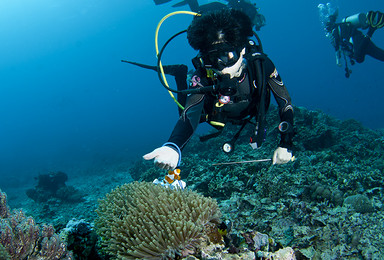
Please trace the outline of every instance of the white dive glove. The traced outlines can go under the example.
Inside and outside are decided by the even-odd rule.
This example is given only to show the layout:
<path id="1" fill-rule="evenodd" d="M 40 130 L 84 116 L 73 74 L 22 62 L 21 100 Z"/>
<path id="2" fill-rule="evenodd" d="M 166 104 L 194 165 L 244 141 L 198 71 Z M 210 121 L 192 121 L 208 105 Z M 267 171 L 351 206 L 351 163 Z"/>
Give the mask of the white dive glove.
<path id="1" fill-rule="evenodd" d="M 173 149 L 172 148 L 167 146 L 163 146 L 163 147 L 158 148 L 149 153 L 144 155 L 143 157 L 145 160 L 149 160 L 154 159 L 154 164 L 158 167 L 162 169 L 168 170 L 172 170 L 176 168 L 178 164 L 179 160 L 179 156 L 178 152 Z"/>
<path id="2" fill-rule="evenodd" d="M 294 160 L 294 157 L 292 156 L 292 152 L 287 149 L 288 148 L 278 147 L 274 152 L 272 162 L 274 164 L 284 164 Z"/>

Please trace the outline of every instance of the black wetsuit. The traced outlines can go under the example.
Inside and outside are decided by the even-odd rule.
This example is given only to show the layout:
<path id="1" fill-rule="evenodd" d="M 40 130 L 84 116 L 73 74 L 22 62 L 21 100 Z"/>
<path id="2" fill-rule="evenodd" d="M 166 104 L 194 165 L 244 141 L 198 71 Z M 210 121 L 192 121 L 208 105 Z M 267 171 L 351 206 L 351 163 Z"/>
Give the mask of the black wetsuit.
<path id="1" fill-rule="evenodd" d="M 364 35 L 361 31 L 357 30 L 355 30 L 352 35 L 352 37 L 354 48 L 354 53 L 353 57 L 358 63 L 362 63 L 365 59 L 365 55 L 371 56 L 371 57 L 381 61 L 384 61 L 384 50 L 376 46 L 368 35 Z"/>
<path id="2" fill-rule="evenodd" d="M 341 23 L 335 25 L 337 26 L 333 29 L 332 34 L 334 40 L 333 43 L 336 51 L 341 50 L 349 57 L 359 63 L 362 63 L 364 60 L 366 55 L 381 61 L 384 61 L 384 50 L 378 47 L 372 42 L 371 37 L 374 31 L 370 32 L 366 35 L 362 32 L 354 27 L 349 23 Z"/>
<path id="3" fill-rule="evenodd" d="M 253 82 L 250 82 L 250 73 L 257 73 L 254 71 L 249 71 L 249 67 L 247 67 L 244 76 L 239 84 L 236 94 L 229 97 L 231 101 L 225 105 L 219 102 L 220 95 L 217 93 L 197 94 L 193 94 L 187 97 L 187 102 L 185 108 L 176 125 L 168 141 L 165 145 L 176 148 L 176 150 L 181 151 L 187 143 L 195 131 L 199 123 L 204 122 L 214 121 L 231 122 L 235 123 L 257 115 L 257 106 L 254 105 L 253 99 L 259 98 L 254 94 L 259 92 L 257 92 Z M 291 104 L 291 100 L 287 90 L 282 81 L 274 65 L 270 59 L 266 58 L 265 63 L 265 76 L 267 92 L 265 96 L 266 110 L 270 102 L 270 93 L 272 92 L 278 104 L 280 120 L 288 122 L 293 126 L 293 108 Z M 282 133 L 280 145 L 282 147 L 291 148 L 292 144 L 292 133 L 286 134 Z M 206 78 L 196 75 L 192 77 L 192 82 L 197 81 L 204 84 Z M 194 88 L 193 84 L 189 87 Z"/>

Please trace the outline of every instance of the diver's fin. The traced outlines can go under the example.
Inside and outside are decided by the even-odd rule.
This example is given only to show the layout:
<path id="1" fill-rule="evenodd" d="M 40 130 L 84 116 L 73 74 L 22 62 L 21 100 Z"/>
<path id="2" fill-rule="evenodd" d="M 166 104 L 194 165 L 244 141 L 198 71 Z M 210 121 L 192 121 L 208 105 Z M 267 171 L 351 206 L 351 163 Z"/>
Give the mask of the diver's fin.
<path id="1" fill-rule="evenodd" d="M 156 71 L 157 71 L 157 66 L 152 66 L 148 65 L 135 62 L 126 60 L 121 60 L 121 62 L 123 62 L 138 66 L 146 69 L 150 69 Z"/>
<path id="2" fill-rule="evenodd" d="M 179 65 L 164 65 L 163 68 L 165 74 L 171 75 L 177 77 L 181 77 L 179 76 L 184 75 L 186 76 L 188 72 L 188 68 L 186 65 L 182 64 L 177 64 Z M 123 62 L 138 66 L 142 68 L 154 70 L 152 71 L 158 71 L 158 67 L 135 62 L 126 60 L 121 60 L 121 62 Z"/>
<path id="3" fill-rule="evenodd" d="M 189 3 L 185 0 L 176 4 L 172 5 L 172 7 L 180 7 L 188 4 Z"/>
<path id="4" fill-rule="evenodd" d="M 184 0 L 178 3 L 173 5 L 172 7 L 180 7 L 185 5 L 189 5 L 190 9 L 190 10 L 195 12 L 199 11 L 200 6 L 199 5 L 198 1 L 196 0 Z"/>
<path id="5" fill-rule="evenodd" d="M 380 11 L 369 11 L 367 17 L 368 23 L 372 28 L 377 29 L 382 28 L 384 25 L 384 13 L 378 12 Z"/>
<path id="6" fill-rule="evenodd" d="M 156 5 L 160 5 L 171 1 L 172 0 L 154 0 L 154 2 Z"/>

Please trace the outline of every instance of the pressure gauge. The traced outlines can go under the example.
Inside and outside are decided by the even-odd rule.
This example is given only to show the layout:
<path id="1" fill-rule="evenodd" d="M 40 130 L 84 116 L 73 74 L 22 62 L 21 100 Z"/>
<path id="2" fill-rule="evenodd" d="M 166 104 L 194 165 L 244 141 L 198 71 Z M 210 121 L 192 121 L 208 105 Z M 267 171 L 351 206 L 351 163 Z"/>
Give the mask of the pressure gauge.
<path id="1" fill-rule="evenodd" d="M 231 153 L 233 151 L 234 147 L 234 145 L 228 142 L 227 142 L 223 144 L 222 148 L 225 153 Z"/>

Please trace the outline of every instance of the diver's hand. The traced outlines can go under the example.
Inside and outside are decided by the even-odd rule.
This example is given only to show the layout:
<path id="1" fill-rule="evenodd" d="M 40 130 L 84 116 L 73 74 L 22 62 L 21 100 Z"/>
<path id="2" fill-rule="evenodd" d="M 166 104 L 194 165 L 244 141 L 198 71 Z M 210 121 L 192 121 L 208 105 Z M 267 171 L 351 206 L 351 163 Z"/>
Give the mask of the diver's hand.
<path id="1" fill-rule="evenodd" d="M 288 148 L 278 147 L 274 152 L 272 161 L 273 165 L 276 164 L 284 164 L 294 160 L 294 157 L 292 156 L 292 152 L 287 149 Z"/>
<path id="2" fill-rule="evenodd" d="M 158 148 L 153 151 L 149 153 L 144 155 L 143 157 L 145 160 L 149 160 L 154 159 L 154 164 L 158 167 L 162 169 L 168 170 L 172 170 L 176 168 L 178 164 L 179 159 L 179 155 L 177 151 L 176 151 L 170 147 L 166 146 L 165 146 Z"/>
<path id="3" fill-rule="evenodd" d="M 383 27 L 384 25 L 384 13 L 383 13 L 379 11 L 369 11 L 367 15 L 367 19 L 369 26 L 373 29 L 378 29 Z"/>

